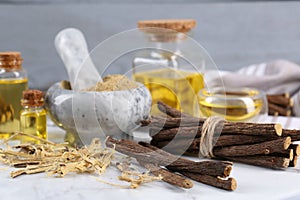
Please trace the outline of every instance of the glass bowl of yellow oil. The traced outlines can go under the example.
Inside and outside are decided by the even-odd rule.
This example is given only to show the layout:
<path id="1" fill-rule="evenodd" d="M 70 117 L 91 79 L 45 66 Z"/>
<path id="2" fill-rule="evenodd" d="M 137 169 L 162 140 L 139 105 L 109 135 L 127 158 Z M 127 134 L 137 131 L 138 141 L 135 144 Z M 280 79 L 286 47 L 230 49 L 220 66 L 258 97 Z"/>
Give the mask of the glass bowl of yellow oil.
<path id="1" fill-rule="evenodd" d="M 220 116 L 224 118 L 228 121 L 239 122 L 239 121 L 256 122 L 261 122 L 265 121 L 267 116 L 268 110 L 267 100 L 266 96 L 264 92 L 254 88 L 232 88 L 216 87 L 214 88 L 208 88 L 202 89 L 199 93 L 199 105 L 201 116 L 205 117 L 214 116 Z"/>

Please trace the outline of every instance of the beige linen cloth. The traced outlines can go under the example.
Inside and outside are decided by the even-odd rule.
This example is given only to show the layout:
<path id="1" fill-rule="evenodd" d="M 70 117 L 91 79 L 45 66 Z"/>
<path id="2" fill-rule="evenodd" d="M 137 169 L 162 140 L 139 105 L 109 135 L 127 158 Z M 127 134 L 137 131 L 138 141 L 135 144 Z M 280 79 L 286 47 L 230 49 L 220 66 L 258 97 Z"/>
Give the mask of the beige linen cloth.
<path id="1" fill-rule="evenodd" d="M 221 73 L 221 78 L 209 80 L 207 84 L 211 86 L 216 85 L 222 86 L 224 84 L 225 87 L 253 87 L 264 91 L 268 94 L 278 94 L 287 92 L 290 93 L 294 101 L 294 106 L 293 110 L 296 116 L 300 116 L 300 66 L 296 64 L 286 60 L 276 60 L 276 61 L 258 64 L 252 65 L 241 69 L 235 72 L 229 72 Z"/>

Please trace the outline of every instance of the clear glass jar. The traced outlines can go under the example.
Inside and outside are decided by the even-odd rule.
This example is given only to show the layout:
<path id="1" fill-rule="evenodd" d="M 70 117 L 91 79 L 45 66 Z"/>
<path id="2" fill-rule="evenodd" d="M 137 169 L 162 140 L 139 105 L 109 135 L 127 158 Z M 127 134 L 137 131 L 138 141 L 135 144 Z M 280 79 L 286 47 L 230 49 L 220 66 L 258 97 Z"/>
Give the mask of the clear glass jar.
<path id="1" fill-rule="evenodd" d="M 20 123 L 20 114 L 21 108 L 20 101 L 22 98 L 22 92 L 28 88 L 28 80 L 26 71 L 22 67 L 22 60 L 20 52 L 0 52 L 0 139 L 7 138 L 13 133 L 19 131 Z"/>
<path id="2" fill-rule="evenodd" d="M 189 59 L 190 57 L 185 50 L 188 49 L 188 45 L 187 40 L 191 40 L 187 35 L 188 30 L 184 29 L 184 33 L 177 30 L 157 28 L 151 28 L 151 24 L 145 29 L 140 30 L 144 32 L 147 39 L 146 48 L 139 50 L 137 55 L 133 60 L 133 79 L 146 85 L 146 87 L 150 90 L 152 97 L 152 114 L 158 114 L 159 112 L 156 105 L 157 101 L 162 101 L 167 104 L 184 112 L 192 115 L 199 116 L 199 107 L 197 97 L 198 92 L 204 87 L 203 73 L 205 64 L 200 55 L 196 63 L 191 63 Z M 174 21 L 170 21 L 170 25 L 174 24 Z M 168 28 L 168 24 L 163 26 Z"/>
<path id="3" fill-rule="evenodd" d="M 44 103 L 43 92 L 42 92 L 38 90 L 27 90 L 23 92 L 23 99 L 21 100 L 21 104 L 23 108 L 20 113 L 20 131 L 21 131 L 26 134 L 34 136 L 33 137 L 23 136 L 21 138 L 21 143 L 40 143 L 40 140 L 33 138 L 36 137 L 43 139 L 47 139 L 47 114 L 45 109 L 44 108 Z"/>

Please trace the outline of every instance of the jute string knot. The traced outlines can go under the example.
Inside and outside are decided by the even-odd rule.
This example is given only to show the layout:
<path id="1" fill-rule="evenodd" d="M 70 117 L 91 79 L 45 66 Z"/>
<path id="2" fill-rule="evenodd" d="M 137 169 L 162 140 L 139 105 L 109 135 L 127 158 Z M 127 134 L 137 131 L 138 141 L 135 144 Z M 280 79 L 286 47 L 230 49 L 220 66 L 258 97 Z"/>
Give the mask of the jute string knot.
<path id="1" fill-rule="evenodd" d="M 221 133 L 221 129 L 216 129 L 219 127 L 223 127 L 225 120 L 222 118 L 217 116 L 214 116 L 207 118 L 203 124 L 202 128 L 200 141 L 199 146 L 199 157 L 205 157 L 212 158 L 214 157 L 213 152 L 213 147 L 217 138 L 220 134 Z"/>

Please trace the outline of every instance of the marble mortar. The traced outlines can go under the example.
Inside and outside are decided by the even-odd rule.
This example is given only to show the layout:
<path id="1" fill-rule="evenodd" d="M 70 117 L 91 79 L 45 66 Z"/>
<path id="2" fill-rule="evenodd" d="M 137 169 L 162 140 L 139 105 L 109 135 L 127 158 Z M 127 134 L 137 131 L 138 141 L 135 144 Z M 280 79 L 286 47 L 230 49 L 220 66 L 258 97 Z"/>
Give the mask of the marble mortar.
<path id="1" fill-rule="evenodd" d="M 63 88 L 61 83 L 58 82 L 51 86 L 46 93 L 46 107 L 51 118 L 55 123 L 58 126 L 65 130 L 74 134 L 76 139 L 76 145 L 85 145 L 90 143 L 93 138 L 98 137 L 105 139 L 105 137 L 109 135 L 118 138 L 128 138 L 136 128 L 140 127 L 140 121 L 148 118 L 150 114 L 152 100 L 151 95 L 147 88 L 138 82 L 139 87 L 130 90 L 94 92 L 78 91 L 69 90 Z"/>

